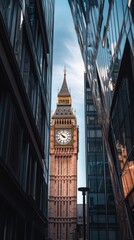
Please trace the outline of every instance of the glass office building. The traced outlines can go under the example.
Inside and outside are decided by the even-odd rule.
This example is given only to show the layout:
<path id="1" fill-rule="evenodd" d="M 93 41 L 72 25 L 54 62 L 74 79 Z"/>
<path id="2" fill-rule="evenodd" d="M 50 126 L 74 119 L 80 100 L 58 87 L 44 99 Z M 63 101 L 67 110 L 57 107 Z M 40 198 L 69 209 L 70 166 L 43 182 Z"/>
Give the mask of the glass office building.
<path id="1" fill-rule="evenodd" d="M 51 96 L 52 65 L 53 45 L 54 9 L 54 0 L 25 0 L 21 1 L 17 0 L 0 1 L 0 239 L 3 240 L 34 240 L 38 239 L 43 240 L 47 238 L 48 210 L 48 184 L 49 162 L 49 136 Z"/>
<path id="2" fill-rule="evenodd" d="M 134 33 L 134 0 L 100 0 L 102 1 L 94 0 L 68 0 L 74 21 L 76 31 L 87 74 L 88 79 L 99 121 L 101 125 L 107 153 L 110 172 L 119 222 L 120 228 L 120 238 L 123 240 L 130 239 L 134 239 L 134 162 L 133 158 L 134 150 L 134 136 L 133 138 L 134 127 L 133 123 L 134 117 L 133 109 L 134 101 Z"/>
<path id="3" fill-rule="evenodd" d="M 93 240 L 119 240 L 118 232 L 118 228 L 114 198 L 111 183 L 110 175 L 109 171 L 108 162 L 101 130 L 100 125 L 98 121 L 97 113 L 92 99 L 92 95 L 88 80 L 87 79 L 87 74 L 85 73 L 84 91 L 85 99 L 85 133 L 86 155 L 86 183 L 90 190 L 87 201 L 87 207 L 88 211 L 87 216 L 88 216 L 87 220 L 87 231 L 88 239 Z"/>

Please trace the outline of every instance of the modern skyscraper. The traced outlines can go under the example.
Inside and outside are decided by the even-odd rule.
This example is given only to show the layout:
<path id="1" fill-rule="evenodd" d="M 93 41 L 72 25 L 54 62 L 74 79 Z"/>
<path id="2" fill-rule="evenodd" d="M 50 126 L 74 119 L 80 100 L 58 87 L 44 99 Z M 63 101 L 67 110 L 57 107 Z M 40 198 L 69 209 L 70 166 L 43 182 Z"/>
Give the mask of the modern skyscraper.
<path id="1" fill-rule="evenodd" d="M 25 0 L 21 1 L 15 0 L 0 1 L 0 240 L 16 239 L 23 240 L 44 240 L 47 238 L 48 204 L 48 182 L 49 160 L 49 136 L 51 96 L 52 63 L 53 43 L 54 7 L 54 0 L 47 1 Z"/>
<path id="2" fill-rule="evenodd" d="M 96 110 L 93 102 L 91 90 L 87 78 L 86 72 L 84 78 L 85 82 L 84 86 L 85 98 L 85 134 L 86 142 L 85 140 L 86 148 L 86 185 L 90 190 L 87 200 L 87 207 L 88 211 L 87 216 L 87 231 L 88 239 L 93 240 L 119 240 L 118 231 L 118 227 L 113 193 L 112 189 L 110 176 L 108 164 L 104 143 L 102 136 L 102 132 L 99 124 Z"/>
<path id="3" fill-rule="evenodd" d="M 58 101 L 56 110 L 52 117 L 51 127 L 50 144 L 50 182 L 49 205 L 49 237 L 54 240 L 60 239 L 65 240 L 71 240 L 76 239 L 77 223 L 77 167 L 78 149 L 79 145 L 78 140 L 78 130 L 77 121 L 75 115 L 72 110 L 72 101 L 70 93 L 67 86 L 66 77 L 66 70 L 64 70 L 64 78 L 62 86 L 58 94 Z"/>
<path id="4" fill-rule="evenodd" d="M 101 1 L 95 0 L 89 1 L 85 0 L 79 1 L 68 0 L 70 5 L 81 51 L 85 65 L 87 76 L 92 94 L 98 117 L 102 129 L 106 147 L 110 172 L 119 222 L 120 228 L 120 238 L 123 240 L 130 239 L 134 239 L 134 163 L 133 159 L 134 151 L 134 142 L 133 137 L 134 127 L 133 122 L 134 118 L 133 109 L 134 101 L 133 97 L 134 93 L 134 21 L 134 1 L 120 0 L 105 0 Z"/>

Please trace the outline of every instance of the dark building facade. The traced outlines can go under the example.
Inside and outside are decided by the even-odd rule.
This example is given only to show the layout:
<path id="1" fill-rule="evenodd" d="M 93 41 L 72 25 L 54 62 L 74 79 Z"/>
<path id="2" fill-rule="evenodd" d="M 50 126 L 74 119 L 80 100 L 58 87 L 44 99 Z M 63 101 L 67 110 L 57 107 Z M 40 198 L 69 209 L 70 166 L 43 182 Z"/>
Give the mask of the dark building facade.
<path id="1" fill-rule="evenodd" d="M 69 2 L 72 13 L 80 47 L 83 58 L 92 95 L 99 121 L 100 122 L 106 147 L 110 172 L 114 194 L 117 212 L 120 228 L 120 239 L 124 240 L 129 239 L 134 239 L 134 169 L 133 150 L 134 146 L 133 135 L 134 129 L 133 122 L 134 116 L 133 112 L 134 96 L 134 18 L 134 1 L 120 0 L 116 1 L 112 0 L 104 0 L 100 1 L 96 0 L 89 1 L 85 0 L 81 1 L 74 1 L 69 0 Z"/>
<path id="2" fill-rule="evenodd" d="M 119 240 L 118 233 L 118 228 L 115 205 L 110 176 L 107 157 L 104 144 L 104 141 L 102 137 L 102 133 L 98 119 L 96 110 L 93 102 L 91 90 L 87 78 L 87 74 L 85 73 L 84 83 L 85 107 L 85 133 L 86 155 L 86 186 L 90 188 L 90 192 L 87 198 L 87 207 L 88 211 L 87 216 L 87 233 L 88 239 L 93 240 Z"/>
<path id="3" fill-rule="evenodd" d="M 45 1 L 43 0 L 25 0 L 21 1 L 17 0 L 0 1 L 0 240 L 31 240 L 43 240 L 47 239 L 48 211 L 48 180 L 49 158 L 49 139 L 51 95 L 52 62 L 53 44 L 54 5 L 54 0 Z"/>

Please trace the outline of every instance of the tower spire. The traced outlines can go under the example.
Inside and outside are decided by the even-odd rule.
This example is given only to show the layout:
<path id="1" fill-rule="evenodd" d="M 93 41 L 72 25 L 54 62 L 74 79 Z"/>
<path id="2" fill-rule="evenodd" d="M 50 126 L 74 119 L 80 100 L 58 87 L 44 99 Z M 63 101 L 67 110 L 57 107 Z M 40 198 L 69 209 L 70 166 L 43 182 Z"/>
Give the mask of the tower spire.
<path id="1" fill-rule="evenodd" d="M 60 90 L 58 96 L 71 96 L 69 91 L 68 88 L 66 80 L 66 65 L 64 68 L 64 77 L 62 85 Z"/>
<path id="2" fill-rule="evenodd" d="M 63 117 L 64 119 L 65 115 L 68 117 L 75 118 L 75 116 L 72 109 L 72 100 L 70 92 L 68 88 L 67 82 L 66 79 L 66 68 L 64 65 L 64 69 L 63 74 L 64 72 L 63 82 L 60 90 L 57 97 L 58 97 L 57 108 L 53 116 L 53 118 L 57 117 L 57 115 Z"/>

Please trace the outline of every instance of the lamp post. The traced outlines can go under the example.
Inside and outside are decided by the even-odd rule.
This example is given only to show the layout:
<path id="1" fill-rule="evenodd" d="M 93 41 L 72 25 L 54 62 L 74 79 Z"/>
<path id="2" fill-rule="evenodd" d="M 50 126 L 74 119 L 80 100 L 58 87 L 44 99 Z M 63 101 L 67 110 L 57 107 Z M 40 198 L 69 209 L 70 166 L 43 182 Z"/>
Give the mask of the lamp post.
<path id="1" fill-rule="evenodd" d="M 83 226 L 84 240 L 86 240 L 86 231 L 85 218 L 85 196 L 87 191 L 88 193 L 89 189 L 90 188 L 84 187 L 80 187 L 79 186 L 78 191 L 81 191 L 83 196 Z"/>

